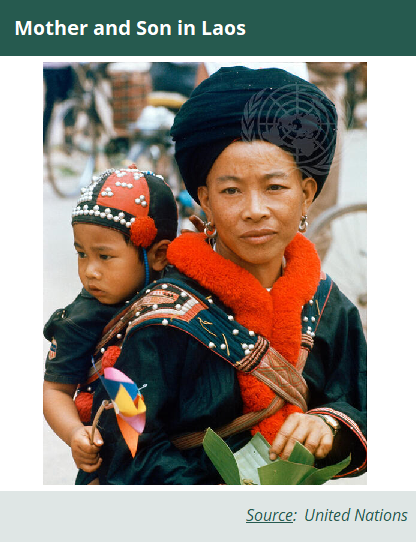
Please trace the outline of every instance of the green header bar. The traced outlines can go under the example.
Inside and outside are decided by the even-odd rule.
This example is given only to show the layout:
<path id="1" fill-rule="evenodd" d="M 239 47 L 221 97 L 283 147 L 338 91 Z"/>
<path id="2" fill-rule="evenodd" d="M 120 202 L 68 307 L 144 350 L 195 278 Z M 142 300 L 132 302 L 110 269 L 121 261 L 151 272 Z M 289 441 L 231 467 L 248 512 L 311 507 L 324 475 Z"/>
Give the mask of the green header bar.
<path id="1" fill-rule="evenodd" d="M 279 2 L 229 2 L 214 0 L 207 3 L 194 3 L 156 1 L 151 3 L 142 3 L 120 0 L 108 8 L 94 1 L 70 1 L 68 5 L 47 1 L 41 3 L 23 0 L 7 7 L 2 15 L 0 40 L 2 55 L 10 56 L 35 55 L 80 55 L 84 56 L 101 55 L 145 56 L 177 55 L 236 55 L 253 56 L 358 55 L 363 56 L 416 55 L 414 4 L 397 1 L 393 13 L 377 4 L 354 0 L 347 2 L 322 1 L 318 3 L 304 0 Z"/>

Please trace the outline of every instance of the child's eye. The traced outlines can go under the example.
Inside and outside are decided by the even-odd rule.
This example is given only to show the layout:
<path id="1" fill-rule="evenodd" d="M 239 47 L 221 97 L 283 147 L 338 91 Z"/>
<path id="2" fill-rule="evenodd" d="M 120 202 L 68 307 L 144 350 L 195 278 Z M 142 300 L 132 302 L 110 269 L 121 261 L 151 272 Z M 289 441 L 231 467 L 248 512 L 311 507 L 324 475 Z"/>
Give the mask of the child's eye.
<path id="1" fill-rule="evenodd" d="M 272 184 L 268 186 L 268 190 L 273 191 L 278 191 L 284 188 L 282 185 L 276 184 Z"/>
<path id="2" fill-rule="evenodd" d="M 84 259 L 86 256 L 87 255 L 83 252 L 77 251 L 77 254 L 80 259 Z"/>
<path id="3" fill-rule="evenodd" d="M 100 256 L 99 256 L 101 260 L 108 260 L 112 258 L 112 256 L 104 254 L 100 254 Z"/>

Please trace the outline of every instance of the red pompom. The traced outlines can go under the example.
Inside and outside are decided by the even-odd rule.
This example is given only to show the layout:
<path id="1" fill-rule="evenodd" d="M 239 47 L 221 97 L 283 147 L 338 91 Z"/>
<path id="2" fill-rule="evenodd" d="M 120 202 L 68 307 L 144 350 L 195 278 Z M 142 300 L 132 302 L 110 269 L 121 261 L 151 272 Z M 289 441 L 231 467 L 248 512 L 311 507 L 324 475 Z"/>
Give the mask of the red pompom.
<path id="1" fill-rule="evenodd" d="M 103 355 L 101 361 L 102 369 L 108 368 L 114 366 L 114 365 L 118 358 L 120 354 L 121 350 L 118 346 L 109 346 Z"/>
<path id="2" fill-rule="evenodd" d="M 76 397 L 74 402 L 79 414 L 80 420 L 84 423 L 90 422 L 93 401 L 93 397 L 92 393 L 84 392 L 80 392 Z"/>
<path id="3" fill-rule="evenodd" d="M 157 234 L 157 229 L 154 221 L 151 217 L 147 216 L 145 217 L 136 217 L 134 222 L 132 223 L 130 231 L 130 236 L 133 243 L 137 246 L 141 247 L 146 248 L 151 245 Z"/>
<path id="4" fill-rule="evenodd" d="M 136 165 L 137 164 L 132 163 L 132 164 L 128 166 L 128 169 L 138 169 Z"/>

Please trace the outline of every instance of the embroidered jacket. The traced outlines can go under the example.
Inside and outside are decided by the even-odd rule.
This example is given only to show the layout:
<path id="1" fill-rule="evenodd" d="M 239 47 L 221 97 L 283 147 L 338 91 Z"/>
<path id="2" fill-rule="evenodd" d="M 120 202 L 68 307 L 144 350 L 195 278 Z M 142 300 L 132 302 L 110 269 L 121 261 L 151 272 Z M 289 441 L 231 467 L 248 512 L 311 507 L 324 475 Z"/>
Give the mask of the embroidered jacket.
<path id="1" fill-rule="evenodd" d="M 306 316 L 305 309 L 313 300 L 320 278 L 320 265 L 313 246 L 299 234 L 287 248 L 285 255 L 287 263 L 284 275 L 276 283 L 270 293 L 249 273 L 212 251 L 203 235 L 185 234 L 171 244 L 168 255 L 170 260 L 182 274 L 175 270 L 169 271 L 165 279 L 173 278 L 191 286 L 233 315 L 236 321 L 265 338 L 291 363 L 299 369 L 305 361 L 305 350 L 312 348 L 305 365 L 304 376 L 309 386 L 308 406 L 318 412 L 328 412 L 343 423 L 343 444 L 337 458 L 335 449 L 332 460 L 342 459 L 351 452 L 353 459 L 348 473 L 361 472 L 365 465 L 365 347 L 357 311 L 334 285 L 331 290 L 322 315 Z M 243 412 L 261 410 L 270 403 L 275 393 L 252 375 L 240 373 L 188 333 L 170 326 L 158 325 L 135 329 L 134 322 L 125 340 L 116 366 L 140 384 L 146 383 L 147 422 L 136 457 L 132 460 L 114 424 L 114 418 L 106 414 L 100 428 L 104 438 L 103 464 L 99 472 L 101 484 L 187 484 L 218 483 L 218 478 L 200 448 L 178 451 L 171 442 L 175 435 L 204 429 L 209 426 L 214 428 L 231 421 Z M 252 431 L 259 430 L 271 441 L 288 414 L 300 408 L 287 404 L 276 414 L 258 424 Z M 317 320 L 316 336 L 302 332 L 302 321 L 306 318 Z M 230 438 L 228 444 L 237 449 L 251 437 L 244 433 Z M 93 402 L 95 411 L 105 395 L 99 389 Z"/>

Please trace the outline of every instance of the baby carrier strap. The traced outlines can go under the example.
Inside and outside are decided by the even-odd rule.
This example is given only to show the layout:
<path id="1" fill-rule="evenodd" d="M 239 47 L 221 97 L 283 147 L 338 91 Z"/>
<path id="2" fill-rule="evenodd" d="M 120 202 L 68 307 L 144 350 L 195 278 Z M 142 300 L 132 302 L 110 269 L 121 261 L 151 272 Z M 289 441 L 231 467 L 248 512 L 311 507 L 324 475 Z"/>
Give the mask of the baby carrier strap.
<path id="1" fill-rule="evenodd" d="M 154 282 L 144 295 L 134 301 L 114 318 L 105 329 L 95 353 L 95 366 L 101 373 L 101 359 L 108 346 L 120 345 L 128 334 L 140 328 L 155 325 L 174 327 L 185 332 L 239 370 L 251 374 L 270 387 L 277 395 L 266 408 L 256 412 L 250 412 L 215 430 L 223 438 L 250 428 L 279 410 L 287 401 L 299 407 L 306 413 L 307 385 L 299 369 L 292 365 L 272 347 L 266 339 L 241 325 L 215 303 L 211 296 L 207 297 L 180 281 L 174 279 L 162 280 Z M 306 304 L 302 312 L 303 324 L 313 324 L 303 326 L 302 338 L 307 338 L 307 353 L 312 348 L 314 335 L 332 283 L 325 278 L 321 283 L 313 299 Z M 181 450 L 201 445 L 205 431 L 172 437 L 172 443 Z M 91 371 L 91 380 L 98 377 L 96 371 Z M 308 320 L 303 319 L 307 314 Z"/>

